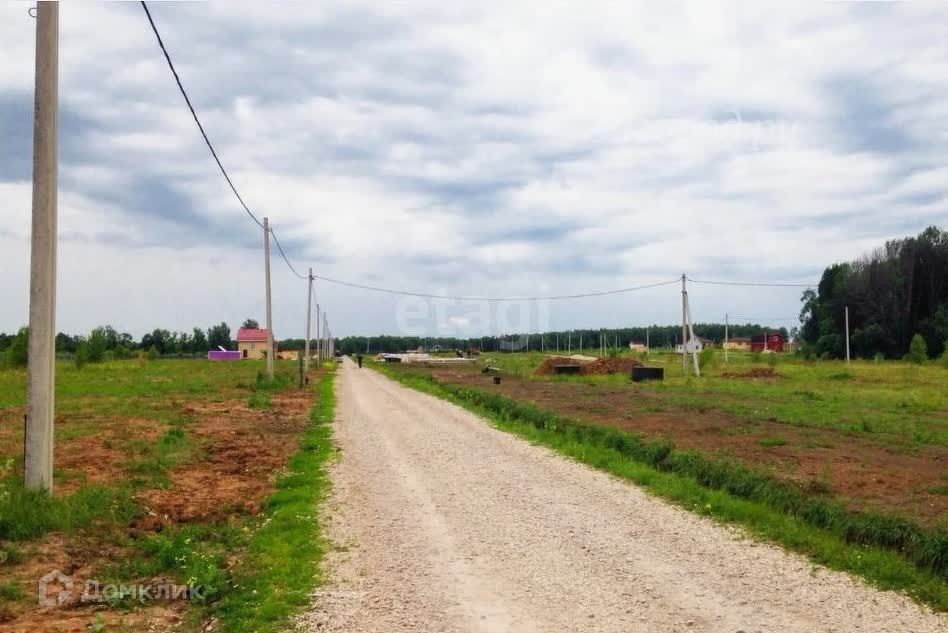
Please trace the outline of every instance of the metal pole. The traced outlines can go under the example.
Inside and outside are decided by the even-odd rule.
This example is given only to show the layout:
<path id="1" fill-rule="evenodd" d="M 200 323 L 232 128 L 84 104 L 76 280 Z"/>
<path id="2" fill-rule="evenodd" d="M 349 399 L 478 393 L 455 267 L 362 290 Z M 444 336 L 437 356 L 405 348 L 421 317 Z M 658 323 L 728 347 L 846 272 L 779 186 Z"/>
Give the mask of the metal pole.
<path id="1" fill-rule="evenodd" d="M 55 325 L 58 169 L 57 113 L 58 107 L 58 2 L 38 2 L 36 12 L 35 74 L 32 217 L 27 395 L 24 452 L 24 482 L 27 488 L 53 491 L 54 392 L 55 374 Z"/>
<path id="2" fill-rule="evenodd" d="M 264 217 L 263 221 L 264 235 L 265 267 L 266 307 L 267 342 L 266 361 L 266 365 L 268 377 L 272 379 L 274 374 L 273 351 L 272 313 L 271 300 L 270 259 L 270 249 L 269 238 L 270 234 L 268 218 Z"/>
<path id="3" fill-rule="evenodd" d="M 849 324 L 849 315 L 848 306 L 845 306 L 845 331 L 846 359 L 846 363 L 849 364 L 850 362 L 850 347 Z"/>
<path id="4" fill-rule="evenodd" d="M 305 359 L 304 360 L 304 372 L 308 372 L 309 369 L 310 353 L 311 321 L 312 307 L 312 287 L 313 281 L 312 268 L 309 268 L 307 302 L 306 331 L 306 336 L 304 348 Z"/>
<path id="5" fill-rule="evenodd" d="M 686 284 L 686 277 L 683 273 L 681 277 L 682 287 L 682 359 L 682 366 L 683 376 L 688 376 L 686 356 L 687 339 L 686 318 L 686 300 L 687 295 Z"/>

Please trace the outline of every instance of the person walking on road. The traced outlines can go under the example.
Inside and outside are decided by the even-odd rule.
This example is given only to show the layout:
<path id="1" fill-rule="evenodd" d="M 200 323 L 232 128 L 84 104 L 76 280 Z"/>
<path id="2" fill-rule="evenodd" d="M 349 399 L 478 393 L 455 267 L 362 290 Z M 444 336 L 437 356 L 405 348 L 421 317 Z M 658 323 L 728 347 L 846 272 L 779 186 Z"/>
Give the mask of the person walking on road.
<path id="1" fill-rule="evenodd" d="M 358 367 L 361 368 L 362 366 L 363 360 L 363 356 L 360 352 L 360 354 L 357 354 L 357 359 Z"/>

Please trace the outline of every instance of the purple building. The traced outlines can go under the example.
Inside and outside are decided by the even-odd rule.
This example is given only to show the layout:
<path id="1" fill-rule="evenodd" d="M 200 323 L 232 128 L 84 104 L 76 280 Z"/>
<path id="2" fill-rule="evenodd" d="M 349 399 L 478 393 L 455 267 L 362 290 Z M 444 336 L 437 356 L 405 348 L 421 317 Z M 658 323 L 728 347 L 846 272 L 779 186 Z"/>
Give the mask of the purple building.
<path id="1" fill-rule="evenodd" d="M 209 350 L 208 353 L 208 360 L 215 361 L 236 361 L 241 359 L 241 353 L 237 351 Z"/>

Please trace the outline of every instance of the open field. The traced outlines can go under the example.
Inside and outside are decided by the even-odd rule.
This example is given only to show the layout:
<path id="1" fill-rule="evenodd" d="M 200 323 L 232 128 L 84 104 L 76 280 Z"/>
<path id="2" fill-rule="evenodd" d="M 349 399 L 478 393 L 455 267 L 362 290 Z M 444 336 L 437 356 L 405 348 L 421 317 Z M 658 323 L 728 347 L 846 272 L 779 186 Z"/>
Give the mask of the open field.
<path id="1" fill-rule="evenodd" d="M 474 369 L 452 368 L 427 370 L 444 382 L 481 388 L 506 395 L 568 416 L 673 440 L 679 446 L 717 452 L 767 469 L 778 475 L 834 492 L 853 506 L 897 510 L 930 524 L 948 519 L 948 371 L 935 365 L 921 367 L 907 363 L 839 362 L 804 363 L 781 357 L 773 368 L 776 378 L 748 378 L 739 376 L 770 365 L 754 363 L 750 354 L 732 354 L 727 366 L 720 357 L 714 367 L 705 367 L 702 379 L 682 379 L 679 356 L 654 354 L 649 363 L 666 367 L 666 381 L 634 384 L 625 374 L 601 376 L 538 376 L 534 372 L 544 355 L 533 353 L 485 355 L 484 361 L 500 368 L 506 376 L 498 387 Z"/>
<path id="2" fill-rule="evenodd" d="M 418 387 L 413 377 L 436 380 L 431 388 L 468 406 L 482 407 L 500 419 L 517 418 L 572 438 L 613 447 L 636 460 L 656 463 L 660 469 L 682 473 L 710 486 L 762 502 L 834 532 L 842 541 L 878 544 L 895 549 L 944 580 L 948 551 L 948 448 L 945 444 L 948 410 L 945 389 L 948 373 L 942 367 L 899 363 L 827 362 L 808 364 L 780 357 L 770 378 L 750 378 L 743 375 L 767 373 L 768 364 L 756 366 L 751 355 L 733 356 L 726 367 L 721 359 L 699 379 L 682 379 L 679 358 L 671 355 L 650 360 L 668 368 L 665 382 L 635 384 L 625 375 L 541 377 L 534 372 L 543 359 L 539 353 L 487 355 L 481 359 L 502 370 L 499 386 L 476 368 L 418 368 L 387 365 L 381 369 Z M 582 432 L 582 425 L 618 430 L 620 435 Z M 860 571 L 844 560 L 836 560 L 835 566 Z M 918 539 L 926 541 L 926 554 L 914 548 Z M 939 603 L 943 588 L 925 598 Z M 793 540 L 770 534 L 770 538 L 793 545 Z"/>
<path id="3" fill-rule="evenodd" d="M 278 378 L 272 382 L 262 379 L 263 362 L 211 363 L 201 360 L 167 360 L 159 361 L 116 361 L 77 368 L 62 362 L 57 369 L 55 495 L 25 493 L 21 488 L 24 381 L 23 371 L 0 371 L 0 631 L 85 631 L 94 626 L 189 630 L 206 618 L 236 613 L 262 631 L 261 619 L 247 616 L 240 585 L 251 586 L 254 574 L 267 566 L 259 560 L 251 569 L 242 561 L 246 556 L 269 557 L 266 544 L 274 539 L 273 530 L 287 528 L 276 540 L 301 529 L 279 519 L 279 509 L 288 502 L 295 516 L 301 510 L 284 495 L 315 501 L 321 463 L 310 463 L 305 455 L 328 450 L 328 440 L 316 425 L 328 421 L 315 416 L 326 370 L 310 372 L 311 386 L 298 390 L 292 377 L 296 363 L 278 363 Z M 39 608 L 36 597 L 37 579 L 56 568 L 74 579 L 70 601 L 78 597 L 87 579 L 113 584 L 200 584 L 203 596 L 191 601 L 157 601 L 138 606 L 132 596 L 111 595 L 104 606 L 71 604 L 58 608 Z M 274 586 L 307 591 L 315 574 L 316 550 L 301 550 L 294 581 L 271 577 Z M 290 478 L 282 472 L 303 441 L 307 448 Z M 308 538 L 316 548 L 315 523 L 308 521 Z"/>

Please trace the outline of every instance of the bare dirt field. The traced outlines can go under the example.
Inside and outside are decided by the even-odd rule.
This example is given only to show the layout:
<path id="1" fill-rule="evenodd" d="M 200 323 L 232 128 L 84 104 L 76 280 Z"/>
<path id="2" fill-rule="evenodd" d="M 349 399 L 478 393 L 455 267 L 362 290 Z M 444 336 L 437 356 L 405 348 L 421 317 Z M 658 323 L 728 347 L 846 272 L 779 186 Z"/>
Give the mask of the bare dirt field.
<path id="1" fill-rule="evenodd" d="M 946 620 L 899 595 L 872 590 L 845 574 L 817 569 L 801 557 L 745 538 L 739 530 L 727 528 L 651 497 L 635 487 L 490 427 L 485 421 L 451 404 L 400 386 L 378 374 L 346 362 L 341 373 L 335 433 L 342 457 L 331 473 L 335 490 L 323 513 L 335 551 L 328 560 L 329 583 L 315 595 L 312 611 L 301 620 L 307 630 L 378 632 L 417 631 L 726 631 L 800 631 L 947 631 Z"/>

